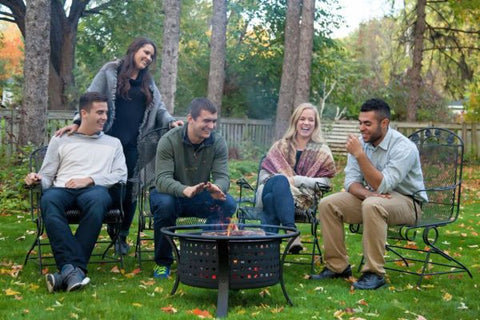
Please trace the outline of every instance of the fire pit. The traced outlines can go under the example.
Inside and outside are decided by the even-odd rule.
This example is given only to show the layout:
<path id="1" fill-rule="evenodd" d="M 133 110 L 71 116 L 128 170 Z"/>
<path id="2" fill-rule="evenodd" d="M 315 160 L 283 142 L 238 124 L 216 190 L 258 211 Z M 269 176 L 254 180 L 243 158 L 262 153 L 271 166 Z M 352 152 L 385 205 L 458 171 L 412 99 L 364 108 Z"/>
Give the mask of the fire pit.
<path id="1" fill-rule="evenodd" d="M 225 231 L 225 225 L 185 225 L 162 228 L 161 232 L 166 235 L 173 248 L 177 261 L 177 273 L 171 296 L 175 293 L 180 282 L 190 286 L 205 288 L 218 288 L 217 305 L 217 317 L 226 317 L 228 310 L 228 297 L 229 289 L 245 289 L 266 287 L 274 285 L 280 282 L 283 293 L 288 303 L 293 305 L 286 291 L 283 279 L 283 263 L 290 244 L 299 232 L 292 228 L 264 225 L 252 225 L 238 224 L 238 231 Z M 290 233 L 278 233 L 263 232 L 264 228 L 275 227 L 282 231 L 290 231 Z M 281 256 L 280 247 L 281 241 L 285 238 L 291 238 Z M 177 238 L 180 243 L 180 251 L 173 241 Z"/>

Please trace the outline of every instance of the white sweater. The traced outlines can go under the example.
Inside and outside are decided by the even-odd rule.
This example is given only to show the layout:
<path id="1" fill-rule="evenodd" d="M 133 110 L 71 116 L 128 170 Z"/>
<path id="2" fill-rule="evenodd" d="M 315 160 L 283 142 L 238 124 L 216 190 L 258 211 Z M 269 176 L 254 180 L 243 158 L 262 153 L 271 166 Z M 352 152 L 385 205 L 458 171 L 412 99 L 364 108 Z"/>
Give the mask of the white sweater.
<path id="1" fill-rule="evenodd" d="M 106 135 L 102 132 L 90 136 L 77 133 L 70 135 L 64 135 L 60 137 L 52 137 L 49 144 L 46 155 L 39 173 L 42 178 L 41 182 L 44 189 L 51 187 L 65 187 L 65 183 L 72 178 L 80 178 L 91 177 L 96 185 L 109 187 L 118 182 L 125 182 L 127 178 L 127 170 L 124 153 L 119 139 Z"/>

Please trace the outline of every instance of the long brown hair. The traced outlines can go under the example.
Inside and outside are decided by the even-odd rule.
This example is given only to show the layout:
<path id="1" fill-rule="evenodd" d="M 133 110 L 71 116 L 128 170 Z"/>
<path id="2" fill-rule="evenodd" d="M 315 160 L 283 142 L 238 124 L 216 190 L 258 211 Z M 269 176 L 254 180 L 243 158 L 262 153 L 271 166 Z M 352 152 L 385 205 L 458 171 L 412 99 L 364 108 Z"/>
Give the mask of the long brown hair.
<path id="1" fill-rule="evenodd" d="M 147 106 L 151 103 L 153 99 L 152 94 L 149 88 L 149 85 L 152 77 L 148 69 L 149 66 L 155 62 L 157 53 L 157 49 L 153 41 L 147 38 L 143 37 L 138 38 L 134 39 L 128 48 L 126 54 L 123 59 L 118 73 L 117 92 L 119 95 L 125 99 L 128 99 L 128 92 L 131 86 L 129 81 L 133 72 L 135 68 L 135 63 L 134 58 L 135 54 L 139 49 L 148 44 L 154 47 L 154 51 L 152 58 L 152 63 L 144 69 L 139 72 L 143 74 L 141 86 L 141 91 L 145 94 L 146 98 Z"/>

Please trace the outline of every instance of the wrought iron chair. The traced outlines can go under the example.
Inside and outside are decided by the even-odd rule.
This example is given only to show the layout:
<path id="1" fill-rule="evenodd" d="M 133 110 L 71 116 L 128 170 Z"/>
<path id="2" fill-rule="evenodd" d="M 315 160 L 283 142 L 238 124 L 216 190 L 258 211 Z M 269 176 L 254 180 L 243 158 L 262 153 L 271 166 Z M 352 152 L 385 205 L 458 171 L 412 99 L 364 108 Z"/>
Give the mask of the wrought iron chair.
<path id="1" fill-rule="evenodd" d="M 424 128 L 413 133 L 408 137 L 418 147 L 425 186 L 425 190 L 418 190 L 412 197 L 421 192 L 427 192 L 428 202 L 422 204 L 421 212 L 416 212 L 416 223 L 412 226 L 401 225 L 389 227 L 388 238 L 391 243 L 387 243 L 386 250 L 393 254 L 393 258 L 387 258 L 385 269 L 395 271 L 402 272 L 419 276 L 418 284 L 419 286 L 425 276 L 465 272 L 472 278 L 472 275 L 466 266 L 436 245 L 439 238 L 439 228 L 455 222 L 459 216 L 460 208 L 464 145 L 462 139 L 452 131 L 440 128 Z M 415 244 L 417 233 L 421 233 L 421 238 L 426 248 L 422 249 Z M 350 230 L 355 233 L 362 233 L 362 225 L 350 225 Z M 415 262 L 421 263 L 421 269 L 413 270 Z M 401 245 L 402 240 L 407 241 L 407 244 Z M 359 269 L 363 263 L 362 257 Z"/>
<path id="2" fill-rule="evenodd" d="M 298 207 L 295 208 L 295 223 L 308 223 L 310 226 L 310 233 L 313 240 L 306 240 L 302 239 L 302 243 L 313 248 L 308 252 L 303 252 L 292 254 L 287 254 L 295 258 L 286 260 L 287 263 L 294 264 L 310 265 L 310 273 L 314 272 L 316 262 L 323 263 L 323 260 L 317 233 L 318 229 L 319 221 L 317 217 L 317 213 L 318 203 L 325 193 L 331 191 L 331 187 L 317 182 L 315 189 L 315 194 L 312 205 L 309 209 L 305 210 Z M 237 216 L 240 223 L 246 223 L 247 220 L 261 220 L 262 209 L 255 206 L 256 200 L 257 187 L 259 184 L 259 175 L 261 168 L 261 164 L 266 156 L 262 156 L 259 162 L 258 166 L 256 182 L 253 187 L 245 178 L 240 178 L 236 183 L 239 187 L 239 194 Z M 247 198 L 244 194 L 248 191 L 254 195 Z M 304 256 L 308 256 L 308 262 L 301 261 Z"/>
<path id="3" fill-rule="evenodd" d="M 143 261 L 152 261 L 154 252 L 154 233 L 153 235 L 154 226 L 153 215 L 150 209 L 149 195 L 151 190 L 155 187 L 155 160 L 157 147 L 159 139 L 170 129 L 165 127 L 152 130 L 144 134 L 139 140 L 138 148 L 139 152 L 139 170 L 138 181 L 133 181 L 138 183 L 137 195 L 138 209 L 138 229 L 135 250 L 135 254 L 140 268 Z M 206 220 L 194 217 L 181 217 L 177 219 L 177 225 L 186 225 L 191 224 L 204 223 Z"/>
<path id="4" fill-rule="evenodd" d="M 114 200 L 114 204 L 110 210 L 105 214 L 103 222 L 106 226 L 107 236 L 100 235 L 97 241 L 96 247 L 90 258 L 90 263 L 120 263 L 121 268 L 123 268 L 123 259 L 122 255 L 115 255 L 113 246 L 118 236 L 123 218 L 122 198 L 123 200 L 125 189 L 125 183 L 118 183 L 110 188 L 110 193 Z M 50 243 L 46 234 L 44 222 L 42 218 L 40 206 L 40 199 L 42 195 L 41 185 L 35 186 L 28 186 L 29 193 L 31 220 L 35 223 L 36 227 L 35 239 L 27 253 L 24 263 L 25 266 L 29 260 L 33 260 L 38 263 L 40 272 L 47 266 L 56 266 L 50 247 Z M 43 146 L 35 150 L 30 154 L 29 161 L 30 172 L 38 172 L 40 169 L 47 150 L 47 146 Z M 80 209 L 76 208 L 72 208 L 64 212 L 70 225 L 74 225 L 79 224 L 83 215 Z M 111 248 L 112 253 L 108 254 Z M 36 252 L 33 250 L 37 248 Z"/>

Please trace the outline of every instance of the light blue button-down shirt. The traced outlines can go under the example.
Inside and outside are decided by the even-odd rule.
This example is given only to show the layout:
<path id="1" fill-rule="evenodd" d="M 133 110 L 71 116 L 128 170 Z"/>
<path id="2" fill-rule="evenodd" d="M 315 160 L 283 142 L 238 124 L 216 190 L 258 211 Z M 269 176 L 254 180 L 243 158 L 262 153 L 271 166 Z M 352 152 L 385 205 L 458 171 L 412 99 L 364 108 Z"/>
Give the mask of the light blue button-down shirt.
<path id="1" fill-rule="evenodd" d="M 369 143 L 365 143 L 361 137 L 360 139 L 363 149 L 370 160 L 377 170 L 381 171 L 383 175 L 383 179 L 376 192 L 381 193 L 387 193 L 395 191 L 405 195 L 413 195 L 416 191 L 425 189 L 423 179 L 418 149 L 413 142 L 399 132 L 389 127 L 386 135 L 380 144 L 376 147 Z M 345 177 L 344 188 L 348 191 L 352 183 L 357 182 L 362 184 L 366 184 L 363 174 L 355 157 L 348 153 L 347 165 L 345 169 Z M 428 200 L 425 192 L 421 192 L 415 196 L 417 200 L 425 202 Z"/>

